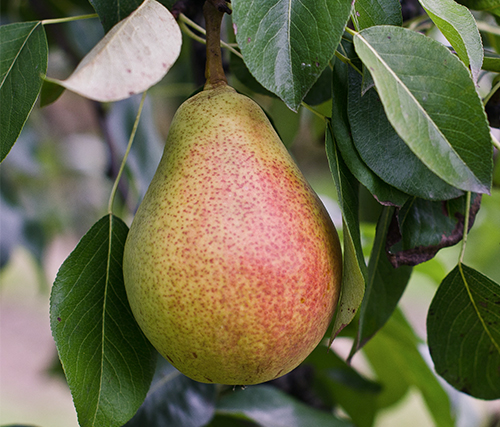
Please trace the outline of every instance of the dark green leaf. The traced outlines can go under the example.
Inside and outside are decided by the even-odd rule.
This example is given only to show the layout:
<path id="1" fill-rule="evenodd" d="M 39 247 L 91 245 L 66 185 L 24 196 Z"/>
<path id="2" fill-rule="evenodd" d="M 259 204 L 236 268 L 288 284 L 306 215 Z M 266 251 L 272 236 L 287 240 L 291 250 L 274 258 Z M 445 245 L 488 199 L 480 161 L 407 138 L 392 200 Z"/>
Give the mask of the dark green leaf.
<path id="1" fill-rule="evenodd" d="M 354 19 L 358 26 L 358 29 L 362 29 L 377 25 L 394 25 L 398 26 L 402 25 L 402 18 L 401 5 L 399 0 L 357 0 L 354 5 L 355 11 Z"/>
<path id="2" fill-rule="evenodd" d="M 459 264 L 442 282 L 437 291 L 430 306 L 427 319 L 427 328 L 429 348 L 437 373 L 457 389 L 478 398 L 485 399 L 500 399 L 500 286 L 488 278 L 472 268 Z"/>
<path id="3" fill-rule="evenodd" d="M 385 251 L 386 245 L 386 236 L 393 218 L 394 208 L 390 207 L 384 207 L 377 226 L 376 235 L 369 261 L 365 295 L 360 308 L 359 326 L 358 334 L 351 350 L 350 358 L 372 338 L 383 326 L 393 313 L 406 287 L 412 271 L 410 267 L 404 266 L 395 269 L 390 263 Z"/>
<path id="4" fill-rule="evenodd" d="M 336 59 L 333 71 L 333 78 L 332 87 L 333 91 L 332 106 L 332 125 L 333 135 L 340 151 L 342 155 L 343 160 L 350 171 L 356 178 L 362 184 L 375 196 L 380 203 L 402 206 L 409 196 L 390 186 L 383 181 L 370 169 L 366 165 L 361 158 L 354 146 L 347 114 L 348 90 L 348 72 L 349 66 Z M 348 43 L 345 47 L 349 47 Z"/>
<path id="5" fill-rule="evenodd" d="M 336 405 L 340 405 L 345 412 L 349 415 L 357 427 L 368 427 L 372 426 L 378 407 L 377 402 L 377 398 L 381 391 L 381 385 L 366 378 L 349 365 L 343 360 L 333 351 L 328 349 L 324 346 L 318 346 L 304 363 L 313 367 L 317 393 L 323 398 L 328 397 L 332 406 Z M 362 401 L 363 410 L 359 411 L 360 405 Z"/>
<path id="6" fill-rule="evenodd" d="M 263 87 L 253 76 L 250 72 L 242 59 L 238 56 L 234 54 L 230 54 L 230 70 L 233 75 L 245 86 L 252 91 L 256 93 L 266 95 L 272 97 L 276 97 L 276 95 Z"/>
<path id="7" fill-rule="evenodd" d="M 494 53 L 489 51 L 485 51 L 484 54 L 483 65 L 482 69 L 489 71 L 500 73 L 500 55 L 498 55 Z"/>
<path id="8" fill-rule="evenodd" d="M 420 392 L 434 420 L 434 425 L 442 427 L 454 427 L 455 425 L 448 396 L 429 366 L 422 356 L 418 348 L 419 341 L 412 329 L 400 311 L 396 310 L 387 323 L 364 348 L 364 352 L 369 362 L 372 366 L 382 387 L 382 391 L 379 396 L 379 407 L 387 406 L 396 402 L 402 398 L 409 387 L 416 387 Z"/>
<path id="9" fill-rule="evenodd" d="M 488 120 L 491 127 L 500 128 L 500 77 L 497 77 L 493 82 L 493 86 L 491 90 L 494 90 L 494 92 L 489 98 L 485 106 L 485 110 L 487 114 Z M 497 166 L 498 168 L 498 161 Z"/>
<path id="10" fill-rule="evenodd" d="M 273 99 L 267 104 L 265 112 L 279 136 L 285 146 L 288 148 L 292 146 L 299 131 L 300 127 L 300 116 L 288 108 L 279 98 L 273 97 Z"/>
<path id="11" fill-rule="evenodd" d="M 306 3 L 295 0 L 258 0 L 250 2 L 244 1 L 233 2 L 233 20 L 236 31 L 236 37 L 247 65 L 253 76 L 267 89 L 280 97 L 295 112 L 306 94 L 321 74 L 333 56 L 339 42 L 351 10 L 351 0 L 338 0 L 330 2 L 312 2 Z"/>
<path id="12" fill-rule="evenodd" d="M 25 22 L 0 26 L 0 158 L 0 162 L 4 159 L 16 141 L 38 97 L 42 84 L 42 77 L 47 71 L 48 49 L 45 31 L 40 22 Z"/>
<path id="13" fill-rule="evenodd" d="M 97 222 L 82 239 L 60 268 L 52 289 L 50 304 L 50 318 L 52 331 L 78 415 L 79 424 L 83 427 L 120 427 L 132 417 L 144 400 L 153 377 L 156 360 L 156 353 L 139 328 L 131 312 L 123 283 L 122 265 L 123 249 L 128 230 L 127 226 L 118 218 L 107 214 Z"/>
<path id="14" fill-rule="evenodd" d="M 341 330 L 351 322 L 357 312 L 363 298 L 365 287 L 366 266 L 364 261 L 360 235 L 358 210 L 359 212 L 358 189 L 359 185 L 346 166 L 342 159 L 334 141 L 330 124 L 326 128 L 326 145 L 327 157 L 336 187 L 343 218 L 343 235 L 344 245 L 342 289 L 339 304 L 336 310 L 332 333 L 332 340 L 339 334 Z"/>
<path id="15" fill-rule="evenodd" d="M 117 23 L 129 15 L 140 6 L 143 0 L 88 0 L 92 5 L 99 16 L 101 22 L 106 33 Z"/>
<path id="16" fill-rule="evenodd" d="M 460 196 L 463 192 L 445 182 L 427 168 L 398 135 L 387 118 L 382 104 L 376 90 L 371 88 L 362 96 L 362 78 L 354 69 L 349 69 L 348 102 L 348 116 L 354 144 L 363 162 L 385 182 L 408 194 L 428 199 L 439 200 L 449 199 Z"/>
<path id="17" fill-rule="evenodd" d="M 330 99 L 332 92 L 331 88 L 332 80 L 332 70 L 328 65 L 323 71 L 319 78 L 313 85 L 309 91 L 304 99 L 304 102 L 310 105 L 318 105 L 323 103 Z"/>
<path id="18" fill-rule="evenodd" d="M 484 109 L 468 70 L 461 61 L 440 43 L 414 31 L 394 26 L 379 26 L 363 30 L 354 37 L 356 51 L 370 71 L 389 120 L 399 135 L 423 163 L 433 172 L 449 184 L 465 191 L 489 193 L 492 176 L 492 145 Z"/>
<path id="19" fill-rule="evenodd" d="M 43 107 L 49 105 L 57 100 L 61 96 L 65 89 L 64 87 L 49 80 L 44 80 L 41 90 L 40 97 L 40 107 Z"/>
<path id="20" fill-rule="evenodd" d="M 457 0 L 457 2 L 466 6 L 470 9 L 474 10 L 478 10 L 482 11 L 489 12 L 498 16 L 500 16 L 500 5 L 498 0 Z"/>
<path id="21" fill-rule="evenodd" d="M 260 385 L 258 386 L 250 386 L 243 390 L 237 390 L 224 396 L 219 402 L 217 406 L 217 413 L 225 415 L 232 415 L 238 417 L 243 417 L 256 422 L 262 427 L 308 427 L 312 426 L 319 427 L 344 427 L 353 426 L 350 422 L 336 417 L 330 413 L 318 410 L 298 401 L 286 394 L 273 387 L 266 385 Z"/>
<path id="22" fill-rule="evenodd" d="M 453 47 L 464 64 L 470 68 L 473 77 L 473 81 L 477 84 L 478 75 L 482 65 L 483 59 L 483 48 L 480 34 L 474 18 L 471 13 L 466 7 L 459 5 L 453 0 L 419 0 L 429 16 Z"/>
<path id="23" fill-rule="evenodd" d="M 124 427 L 162 427 L 169 426 L 198 427 L 205 426 L 213 416 L 215 411 L 215 401 L 217 393 L 216 386 L 212 384 L 205 384 L 189 379 L 162 358 L 160 357 L 157 370 L 147 397 L 145 401 L 136 414 Z"/>
<path id="24" fill-rule="evenodd" d="M 259 425 L 253 422 L 246 419 L 238 419 L 234 417 L 218 414 L 215 415 L 215 416 L 207 426 L 208 427 L 259 427 Z"/>

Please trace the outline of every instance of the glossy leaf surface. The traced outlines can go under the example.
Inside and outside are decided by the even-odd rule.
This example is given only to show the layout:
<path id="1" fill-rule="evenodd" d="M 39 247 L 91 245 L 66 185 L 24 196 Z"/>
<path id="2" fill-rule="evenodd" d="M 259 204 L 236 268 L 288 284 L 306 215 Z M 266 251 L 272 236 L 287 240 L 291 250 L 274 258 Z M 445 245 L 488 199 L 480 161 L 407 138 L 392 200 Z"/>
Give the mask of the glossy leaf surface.
<path id="1" fill-rule="evenodd" d="M 463 392 L 482 399 L 500 399 L 500 285 L 473 269 L 462 264 L 454 268 L 444 279 L 438 289 L 430 306 L 427 319 L 427 328 L 429 348 L 437 372 L 454 387 Z"/>
<path id="2" fill-rule="evenodd" d="M 123 250 L 128 230 L 127 226 L 119 219 L 107 214 L 97 222 L 82 239 L 60 268 L 52 289 L 50 304 L 50 315 L 51 327 L 63 368 L 71 391 L 81 427 L 120 427 L 131 418 L 142 403 L 148 391 L 155 369 L 156 353 L 139 328 L 131 312 L 123 283 L 122 264 Z"/>
<path id="3" fill-rule="evenodd" d="M 233 6 L 233 20 L 237 41 L 243 55 L 245 62 L 253 76 L 268 90 L 280 97 L 293 111 L 297 111 L 298 107 L 313 84 L 320 76 L 334 54 L 343 32 L 351 10 L 351 0 L 336 0 L 328 2 L 304 2 L 296 0 L 255 0 L 253 1 L 234 1 Z"/>
<path id="4" fill-rule="evenodd" d="M 40 21 L 9 24 L 0 26 L 0 134 L 0 162 L 5 158 L 17 139 L 38 97 L 42 84 L 42 77 L 46 74 L 48 57 L 48 49 L 45 31 Z"/>

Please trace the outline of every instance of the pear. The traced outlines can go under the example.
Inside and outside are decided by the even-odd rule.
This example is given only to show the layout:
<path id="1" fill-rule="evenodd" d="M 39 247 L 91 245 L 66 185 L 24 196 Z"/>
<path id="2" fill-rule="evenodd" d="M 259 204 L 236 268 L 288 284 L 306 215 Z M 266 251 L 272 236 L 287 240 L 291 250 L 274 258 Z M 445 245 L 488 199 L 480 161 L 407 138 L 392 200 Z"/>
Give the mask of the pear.
<path id="1" fill-rule="evenodd" d="M 144 333 L 161 355 L 185 375 L 200 382 L 233 385 L 251 385 L 278 378 L 296 368 L 321 341 L 331 320 L 338 301 L 341 283 L 341 251 L 336 230 L 326 210 L 294 162 L 261 108 L 251 99 L 238 93 L 223 81 L 218 81 L 189 99 L 180 106 L 172 120 L 163 155 L 155 175 L 133 220 L 125 245 L 123 265 L 125 285 L 132 312 Z"/>

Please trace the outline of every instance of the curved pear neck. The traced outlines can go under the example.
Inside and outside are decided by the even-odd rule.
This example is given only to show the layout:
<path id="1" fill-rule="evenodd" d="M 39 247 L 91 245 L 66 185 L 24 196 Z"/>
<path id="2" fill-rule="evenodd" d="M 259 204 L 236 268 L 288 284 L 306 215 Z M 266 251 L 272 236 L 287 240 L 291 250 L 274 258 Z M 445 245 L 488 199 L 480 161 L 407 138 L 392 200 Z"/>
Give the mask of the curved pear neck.
<path id="1" fill-rule="evenodd" d="M 203 90 L 212 89 L 219 86 L 227 85 L 227 80 L 223 69 L 220 44 L 220 30 L 224 11 L 217 9 L 211 1 L 207 0 L 204 5 L 203 10 L 206 23 L 206 49 L 207 57 L 205 73 L 206 83 Z"/>

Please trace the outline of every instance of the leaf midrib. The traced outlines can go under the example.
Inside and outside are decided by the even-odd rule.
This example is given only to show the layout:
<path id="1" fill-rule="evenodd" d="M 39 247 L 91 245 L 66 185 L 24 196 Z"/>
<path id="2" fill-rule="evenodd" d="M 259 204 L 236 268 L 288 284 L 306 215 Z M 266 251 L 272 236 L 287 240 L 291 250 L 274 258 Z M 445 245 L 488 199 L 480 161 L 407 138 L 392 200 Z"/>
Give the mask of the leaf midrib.
<path id="1" fill-rule="evenodd" d="M 478 179 L 459 155 L 439 128 L 406 85 L 402 81 L 399 77 L 364 37 L 359 32 L 354 36 L 363 43 L 375 57 L 379 62 L 389 73 L 395 81 L 398 87 L 402 88 L 404 92 L 417 107 L 418 109 L 432 126 L 432 127 L 446 144 L 449 149 L 466 169 L 470 171 L 476 182 L 478 184 L 482 187 L 483 185 Z M 378 76 L 373 76 L 374 80 L 378 80 Z M 426 160 L 424 163 L 428 167 Z M 418 156 L 422 161 L 422 159 Z"/>

